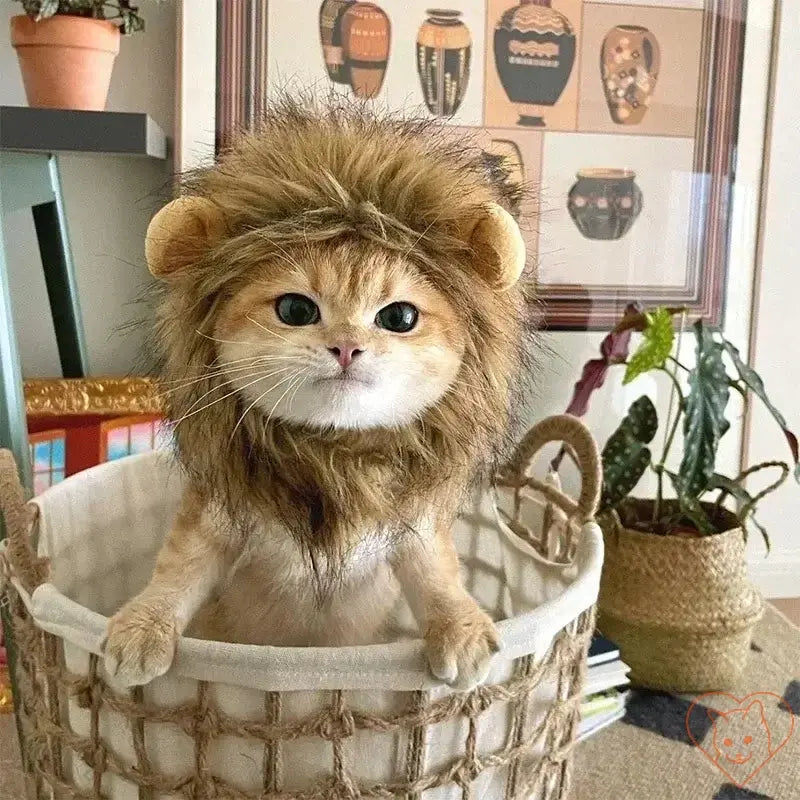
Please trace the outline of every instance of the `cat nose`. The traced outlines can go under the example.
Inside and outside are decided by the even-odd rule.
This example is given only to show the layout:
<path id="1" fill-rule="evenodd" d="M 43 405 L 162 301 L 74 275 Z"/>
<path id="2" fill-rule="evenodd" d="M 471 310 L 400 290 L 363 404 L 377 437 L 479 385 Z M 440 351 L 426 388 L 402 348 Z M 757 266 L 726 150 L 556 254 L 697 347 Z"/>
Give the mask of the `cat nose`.
<path id="1" fill-rule="evenodd" d="M 328 347 L 328 351 L 334 356 L 341 367 L 346 368 L 351 364 L 355 357 L 364 352 L 356 344 L 350 343 L 340 343 L 339 345 Z"/>

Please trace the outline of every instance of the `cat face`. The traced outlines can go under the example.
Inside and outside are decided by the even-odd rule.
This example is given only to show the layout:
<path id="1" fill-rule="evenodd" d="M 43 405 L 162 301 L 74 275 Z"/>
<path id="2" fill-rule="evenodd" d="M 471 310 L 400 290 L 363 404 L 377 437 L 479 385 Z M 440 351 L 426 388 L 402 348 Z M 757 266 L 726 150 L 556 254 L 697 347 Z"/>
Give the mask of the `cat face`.
<path id="1" fill-rule="evenodd" d="M 406 259 L 383 249 L 345 242 L 335 247 L 310 245 L 289 250 L 253 270 L 222 306 L 215 329 L 220 366 L 242 399 L 244 414 L 253 413 L 321 428 L 363 428 L 401 426 L 411 421 L 457 386 L 456 379 L 466 344 L 456 309 Z"/>
<path id="2" fill-rule="evenodd" d="M 735 709 L 724 713 L 708 708 L 708 715 L 713 721 L 713 742 L 719 759 L 732 764 L 740 765 L 748 763 L 755 753 L 763 754 L 765 749 L 770 753 L 770 732 L 761 702 L 756 699 L 744 709 Z"/>

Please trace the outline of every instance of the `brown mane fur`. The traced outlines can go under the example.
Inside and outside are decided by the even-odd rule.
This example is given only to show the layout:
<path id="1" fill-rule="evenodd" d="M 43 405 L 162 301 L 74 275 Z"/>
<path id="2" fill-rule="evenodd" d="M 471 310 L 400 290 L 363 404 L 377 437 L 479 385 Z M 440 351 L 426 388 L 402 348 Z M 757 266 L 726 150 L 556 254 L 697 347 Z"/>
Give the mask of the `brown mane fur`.
<path id="1" fill-rule="evenodd" d="M 528 307 L 524 283 L 497 294 L 477 274 L 461 230 L 483 205 L 497 201 L 514 213 L 520 194 L 505 183 L 505 173 L 467 140 L 456 139 L 437 123 L 381 117 L 353 105 L 312 110 L 287 100 L 270 109 L 257 133 L 245 134 L 213 166 L 186 177 L 184 192 L 210 198 L 222 211 L 230 235 L 211 249 L 199 241 L 193 268 L 168 283 L 157 327 L 168 417 L 176 421 L 203 403 L 232 391 L 208 370 L 218 355 L 211 338 L 219 308 L 248 281 L 249 270 L 306 243 L 327 243 L 368 266 L 372 248 L 384 248 L 405 255 L 447 298 L 460 315 L 468 341 L 457 385 L 413 424 L 400 428 L 357 431 L 311 429 L 249 413 L 231 441 L 231 433 L 243 408 L 235 394 L 179 421 L 176 432 L 179 459 L 192 484 L 244 534 L 261 514 L 279 517 L 297 539 L 316 567 L 320 559 L 335 567 L 364 531 L 381 527 L 389 533 L 403 533 L 433 507 L 439 519 L 448 524 L 469 482 L 493 468 L 502 454 L 509 425 L 509 397 L 524 383 Z M 209 375 L 185 386 L 179 382 Z"/>

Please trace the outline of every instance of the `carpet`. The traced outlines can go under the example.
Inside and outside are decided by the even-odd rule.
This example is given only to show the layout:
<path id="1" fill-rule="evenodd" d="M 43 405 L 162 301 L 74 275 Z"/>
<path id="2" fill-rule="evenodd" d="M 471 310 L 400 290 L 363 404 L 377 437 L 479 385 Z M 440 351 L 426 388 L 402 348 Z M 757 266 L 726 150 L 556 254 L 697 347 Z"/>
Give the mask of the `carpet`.
<path id="1" fill-rule="evenodd" d="M 738 699 L 754 694 L 740 705 L 736 699 L 713 696 L 699 699 L 690 716 L 690 730 L 708 756 L 690 740 L 685 719 L 695 697 L 642 690 L 634 691 L 623 719 L 577 746 L 573 775 L 572 800 L 800 800 L 800 630 L 768 603 L 763 619 L 757 624 L 746 669 L 733 695 Z M 736 708 L 748 709 L 747 714 L 730 711 Z M 714 745 L 715 724 L 719 750 Z M 713 709 L 723 711 L 721 720 Z M 753 777 L 747 777 L 763 762 Z M 727 753 L 726 738 L 732 746 Z M 752 740 L 744 745 L 746 735 Z"/>

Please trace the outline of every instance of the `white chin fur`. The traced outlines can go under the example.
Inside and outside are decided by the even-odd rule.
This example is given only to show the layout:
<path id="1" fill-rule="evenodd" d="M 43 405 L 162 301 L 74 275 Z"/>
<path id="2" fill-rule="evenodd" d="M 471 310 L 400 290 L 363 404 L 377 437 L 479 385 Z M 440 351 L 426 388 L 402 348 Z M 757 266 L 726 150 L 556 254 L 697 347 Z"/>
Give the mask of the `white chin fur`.
<path id="1" fill-rule="evenodd" d="M 386 387 L 372 386 L 354 382 L 316 382 L 302 387 L 291 400 L 283 399 L 275 409 L 274 416 L 290 422 L 324 428 L 360 429 L 378 427 L 392 427 L 408 424 L 430 403 L 418 397 L 412 399 L 408 393 L 402 399 Z"/>

